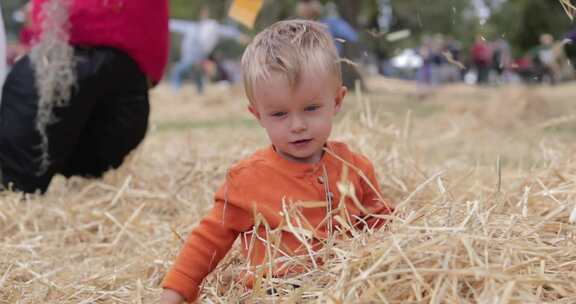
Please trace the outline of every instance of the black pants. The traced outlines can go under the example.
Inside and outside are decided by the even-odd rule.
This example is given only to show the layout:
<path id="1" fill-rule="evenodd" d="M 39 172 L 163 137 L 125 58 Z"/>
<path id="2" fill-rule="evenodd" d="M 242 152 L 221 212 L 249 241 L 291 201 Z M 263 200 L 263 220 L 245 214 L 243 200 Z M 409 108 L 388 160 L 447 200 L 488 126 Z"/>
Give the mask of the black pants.
<path id="1" fill-rule="evenodd" d="M 49 166 L 47 172 L 40 172 L 42 151 L 40 147 L 41 139 L 36 127 L 36 119 L 39 98 L 35 86 L 35 75 L 30 61 L 27 56 L 17 62 L 8 75 L 2 93 L 2 101 L 0 108 L 0 188 L 4 187 L 25 192 L 46 191 L 54 174 L 61 174 L 67 177 L 75 175 L 87 177 L 99 177 L 110 168 L 116 168 L 120 166 L 125 156 L 143 140 L 147 129 L 149 116 L 148 83 L 146 76 L 129 56 L 118 50 L 110 48 L 84 48 L 76 47 L 75 52 L 76 72 L 77 80 L 71 99 L 66 107 L 56 107 L 53 111 L 56 121 L 47 127 Z"/>

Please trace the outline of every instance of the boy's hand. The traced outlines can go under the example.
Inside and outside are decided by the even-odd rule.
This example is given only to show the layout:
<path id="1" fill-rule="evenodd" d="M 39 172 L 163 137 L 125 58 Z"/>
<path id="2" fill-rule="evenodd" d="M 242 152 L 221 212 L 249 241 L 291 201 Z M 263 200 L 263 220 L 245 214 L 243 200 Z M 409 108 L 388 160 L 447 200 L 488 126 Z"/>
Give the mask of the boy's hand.
<path id="1" fill-rule="evenodd" d="M 184 302 L 184 297 L 183 297 L 177 292 L 173 290 L 169 289 L 164 289 L 161 295 L 160 302 L 162 304 L 180 304 Z"/>

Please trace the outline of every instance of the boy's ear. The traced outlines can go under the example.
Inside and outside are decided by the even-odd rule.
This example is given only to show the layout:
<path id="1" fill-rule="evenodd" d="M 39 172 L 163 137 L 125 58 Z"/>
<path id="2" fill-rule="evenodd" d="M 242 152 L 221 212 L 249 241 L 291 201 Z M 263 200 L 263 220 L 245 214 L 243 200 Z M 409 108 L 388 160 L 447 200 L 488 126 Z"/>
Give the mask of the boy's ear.
<path id="1" fill-rule="evenodd" d="M 347 87 L 343 86 L 341 86 L 338 90 L 335 99 L 335 114 L 339 112 L 342 106 L 343 101 L 347 93 Z"/>
<path id="2" fill-rule="evenodd" d="M 248 109 L 253 116 L 259 121 L 260 121 L 260 114 L 256 108 L 254 104 L 250 103 L 248 106 Z"/>

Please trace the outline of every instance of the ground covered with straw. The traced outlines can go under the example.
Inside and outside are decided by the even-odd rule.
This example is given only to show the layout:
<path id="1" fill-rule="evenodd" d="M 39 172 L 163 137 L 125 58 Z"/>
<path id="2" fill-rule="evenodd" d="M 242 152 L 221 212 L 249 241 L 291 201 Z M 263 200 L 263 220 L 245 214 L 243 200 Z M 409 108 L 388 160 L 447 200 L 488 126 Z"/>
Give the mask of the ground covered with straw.
<path id="1" fill-rule="evenodd" d="M 576 114 L 573 98 L 576 86 L 481 88 L 457 85 L 428 90 L 398 80 L 370 79 L 369 92 L 348 95 L 332 136 L 373 159 L 384 194 L 395 202 L 397 211 L 387 229 L 350 234 L 330 248 L 331 259 L 294 278 L 266 280 L 255 290 L 246 290 L 233 279 L 246 266 L 235 247 L 203 285 L 201 302 L 212 303 L 572 303 L 576 302 L 576 226 L 572 222 L 576 201 Z M 265 134 L 245 109 L 246 102 L 240 89 L 211 88 L 204 97 L 195 96 L 189 87 L 177 95 L 162 86 L 153 90 L 151 127 L 147 139 L 122 167 L 99 180 L 56 178 L 45 196 L 27 196 L 8 192 L 0 193 L 0 303 L 157 303 L 161 290 L 159 285 L 188 233 L 211 205 L 213 195 L 229 166 L 267 143 Z M 302 286 L 293 290 L 292 283 Z M 268 293 L 272 286 L 277 294 Z"/>

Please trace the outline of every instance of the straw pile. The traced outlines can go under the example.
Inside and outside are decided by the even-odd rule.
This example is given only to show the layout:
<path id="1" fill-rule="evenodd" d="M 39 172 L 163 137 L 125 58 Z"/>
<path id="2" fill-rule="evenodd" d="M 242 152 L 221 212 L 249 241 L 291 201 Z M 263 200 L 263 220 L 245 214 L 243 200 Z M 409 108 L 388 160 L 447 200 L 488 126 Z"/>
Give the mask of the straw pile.
<path id="1" fill-rule="evenodd" d="M 573 20 L 576 13 L 576 6 L 574 6 L 571 2 L 571 0 L 559 0 L 563 8 L 570 19 L 571 20 Z"/>
<path id="2" fill-rule="evenodd" d="M 491 123 L 498 111 L 488 110 L 479 115 L 480 107 L 521 89 L 484 89 L 480 98 L 476 88 L 458 87 L 441 89 L 426 100 L 414 100 L 408 90 L 372 83 L 372 92 L 363 96 L 350 96 L 333 134 L 373 159 L 385 194 L 396 202 L 397 213 L 384 230 L 353 233 L 350 237 L 337 240 L 328 253 L 332 258 L 296 278 L 263 280 L 254 291 L 246 290 L 233 279 L 246 266 L 235 247 L 203 285 L 202 302 L 211 303 L 525 303 L 545 302 L 572 303 L 576 301 L 576 228 L 573 224 L 576 192 L 576 165 L 573 141 L 574 119 L 566 116 L 574 86 L 534 89 L 548 110 L 545 117 L 524 119 L 520 110 L 505 115 L 517 122 L 506 127 Z M 267 143 L 264 133 L 249 117 L 239 96 L 217 91 L 200 98 L 185 90 L 183 96 L 174 96 L 162 86 L 153 92 L 152 128 L 146 141 L 121 169 L 99 181 L 57 178 L 44 197 L 26 197 L 13 193 L 0 193 L 0 303 L 156 303 L 160 292 L 159 284 L 182 245 L 182 241 L 210 206 L 213 193 L 231 164 Z M 269 295 L 272 286 L 278 295 Z"/>

